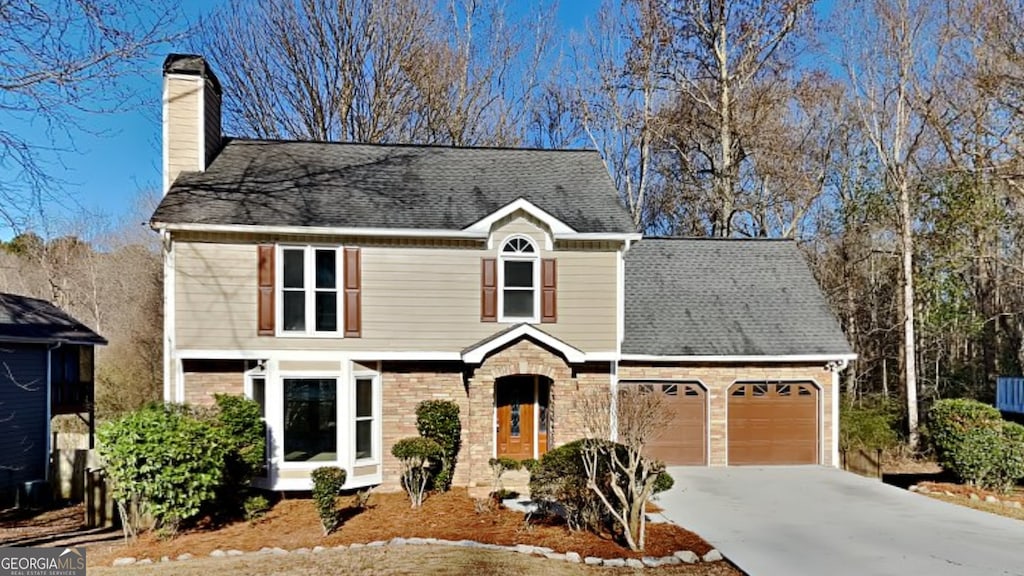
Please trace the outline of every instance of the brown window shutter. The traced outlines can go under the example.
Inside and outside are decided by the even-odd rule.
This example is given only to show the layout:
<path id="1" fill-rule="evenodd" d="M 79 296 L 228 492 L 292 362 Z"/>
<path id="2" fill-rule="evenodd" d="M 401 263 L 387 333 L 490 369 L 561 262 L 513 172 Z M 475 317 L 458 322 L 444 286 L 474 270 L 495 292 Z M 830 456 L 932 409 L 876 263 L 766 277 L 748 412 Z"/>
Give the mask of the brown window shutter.
<path id="1" fill-rule="evenodd" d="M 553 323 L 557 322 L 557 263 L 556 259 L 542 259 L 541 264 L 541 274 L 542 278 L 541 285 L 541 323 Z"/>
<path id="2" fill-rule="evenodd" d="M 274 304 L 275 246 L 271 244 L 258 245 L 258 335 L 265 336 L 273 336 L 275 332 L 275 308 Z"/>
<path id="3" fill-rule="evenodd" d="M 481 272 L 481 322 L 497 322 L 497 260 L 493 258 L 483 258 L 481 261 L 482 265 Z"/>
<path id="4" fill-rule="evenodd" d="M 360 248 L 344 248 L 344 337 L 361 337 L 361 275 Z"/>

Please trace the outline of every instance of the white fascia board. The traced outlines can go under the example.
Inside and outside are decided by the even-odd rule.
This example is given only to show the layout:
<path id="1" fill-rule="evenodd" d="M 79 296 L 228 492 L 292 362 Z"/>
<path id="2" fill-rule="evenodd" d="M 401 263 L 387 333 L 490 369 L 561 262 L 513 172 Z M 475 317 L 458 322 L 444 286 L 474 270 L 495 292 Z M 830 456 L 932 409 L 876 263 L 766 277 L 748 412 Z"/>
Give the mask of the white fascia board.
<path id="1" fill-rule="evenodd" d="M 480 220 L 464 228 L 464 232 L 487 235 L 496 222 L 520 210 L 536 218 L 548 226 L 551 231 L 556 237 L 561 234 L 578 234 L 575 230 L 555 217 L 523 198 L 519 198 Z"/>
<path id="2" fill-rule="evenodd" d="M 582 241 L 590 240 L 597 241 L 607 241 L 634 242 L 642 239 L 642 234 L 636 233 L 580 233 L 575 232 L 571 233 L 555 233 L 555 241 L 575 240 Z"/>
<path id="3" fill-rule="evenodd" d="M 625 361 L 680 362 L 723 363 L 810 363 L 821 362 L 825 363 L 838 361 L 847 362 L 857 359 L 857 354 L 836 354 L 832 355 L 824 354 L 796 355 L 745 355 L 741 356 L 717 355 L 656 355 L 634 354 L 622 354 L 620 360 Z"/>
<path id="4" fill-rule="evenodd" d="M 153 222 L 152 227 L 158 230 L 194 232 L 241 233 L 272 234 L 319 235 L 330 236 L 385 237 L 430 238 L 463 239 L 485 241 L 488 234 L 452 230 L 383 228 L 325 227 L 303 226 L 240 225 L 177 223 Z"/>
<path id="5" fill-rule="evenodd" d="M 462 361 L 471 364 L 481 364 L 487 354 L 523 337 L 529 337 L 563 354 L 569 363 L 583 363 L 588 359 L 585 353 L 529 325 L 523 325 L 462 354 Z"/>

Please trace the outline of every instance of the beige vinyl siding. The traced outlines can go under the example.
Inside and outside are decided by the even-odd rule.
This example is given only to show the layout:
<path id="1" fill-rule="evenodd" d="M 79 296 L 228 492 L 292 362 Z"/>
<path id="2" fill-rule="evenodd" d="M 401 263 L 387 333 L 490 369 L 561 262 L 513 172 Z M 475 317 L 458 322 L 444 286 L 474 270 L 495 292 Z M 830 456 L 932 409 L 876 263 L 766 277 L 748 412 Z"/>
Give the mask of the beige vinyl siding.
<path id="1" fill-rule="evenodd" d="M 616 323 L 616 251 L 543 251 L 543 232 L 524 219 L 513 219 L 494 236 L 493 249 L 399 246 L 362 246 L 362 338 L 329 338 L 259 337 L 256 333 L 257 263 L 256 244 L 176 242 L 177 348 L 184 349 L 239 350 L 245 349 L 457 352 L 508 326 L 501 323 L 480 322 L 480 260 L 485 257 L 495 257 L 504 238 L 513 233 L 528 233 L 537 241 L 542 257 L 558 258 L 558 323 L 539 325 L 541 329 L 588 353 L 615 351 Z"/>
<path id="2" fill-rule="evenodd" d="M 181 171 L 199 171 L 199 101 L 202 85 L 200 79 L 170 77 L 166 79 L 167 87 L 166 117 L 168 138 L 166 143 L 168 156 L 168 177 L 170 182 L 174 181 Z"/>

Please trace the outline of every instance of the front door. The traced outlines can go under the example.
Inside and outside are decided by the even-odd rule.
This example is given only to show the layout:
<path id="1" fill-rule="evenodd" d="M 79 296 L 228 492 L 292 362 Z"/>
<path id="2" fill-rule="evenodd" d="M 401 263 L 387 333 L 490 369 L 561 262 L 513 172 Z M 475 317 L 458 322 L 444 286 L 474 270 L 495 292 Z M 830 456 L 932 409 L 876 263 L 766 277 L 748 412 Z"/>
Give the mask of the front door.
<path id="1" fill-rule="evenodd" d="M 521 460 L 534 457 L 535 433 L 534 411 L 537 391 L 534 376 L 513 376 L 500 379 L 496 385 L 497 425 L 497 456 Z"/>

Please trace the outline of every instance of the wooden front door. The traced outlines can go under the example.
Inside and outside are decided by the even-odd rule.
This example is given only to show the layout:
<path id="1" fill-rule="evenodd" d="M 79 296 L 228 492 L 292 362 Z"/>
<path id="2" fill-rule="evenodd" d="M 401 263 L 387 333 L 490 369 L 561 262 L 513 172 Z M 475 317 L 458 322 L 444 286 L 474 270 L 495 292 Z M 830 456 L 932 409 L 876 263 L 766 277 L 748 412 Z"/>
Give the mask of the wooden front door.
<path id="1" fill-rule="evenodd" d="M 516 459 L 534 458 L 534 445 L 535 441 L 534 416 L 536 393 L 535 378 L 531 376 L 513 376 L 499 379 L 496 385 L 497 429 L 497 456 Z"/>

